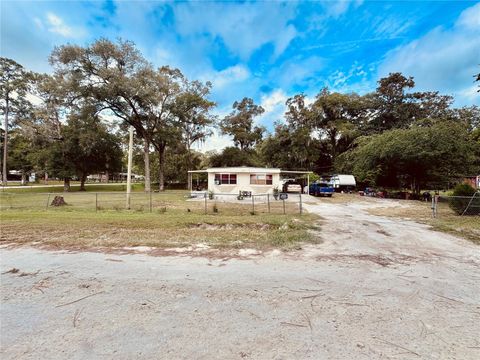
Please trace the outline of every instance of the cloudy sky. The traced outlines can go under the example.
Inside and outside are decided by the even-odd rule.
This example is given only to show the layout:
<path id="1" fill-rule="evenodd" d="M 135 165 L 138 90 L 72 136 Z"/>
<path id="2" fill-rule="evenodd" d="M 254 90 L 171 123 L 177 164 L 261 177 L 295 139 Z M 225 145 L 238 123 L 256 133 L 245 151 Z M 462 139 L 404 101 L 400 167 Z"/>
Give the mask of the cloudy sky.
<path id="1" fill-rule="evenodd" d="M 246 96 L 251 97 L 267 110 L 258 122 L 271 130 L 274 121 L 280 120 L 283 113 L 285 100 L 296 93 L 303 92 L 312 97 L 324 86 L 337 91 L 365 93 L 375 89 L 377 80 L 390 72 L 399 71 L 414 77 L 419 90 L 436 90 L 455 96 L 457 106 L 476 104 L 480 102 L 472 76 L 480 71 L 480 1 L 344 1 L 290 2 L 268 1 L 255 2 L 207 1 L 188 2 L 132 1 L 17 1 L 2 0 L 1 5 L 1 56 L 12 58 L 33 71 L 51 72 L 47 59 L 54 46 L 69 43 L 85 45 L 99 37 L 114 39 L 118 37 L 134 41 L 147 59 L 156 65 L 169 65 L 178 67 L 191 79 L 211 80 L 214 86 L 212 99 L 218 103 L 217 114 L 222 115 L 228 113 L 233 102 Z M 203 149 L 218 149 L 228 144 L 230 139 L 216 135 L 206 143 Z"/>

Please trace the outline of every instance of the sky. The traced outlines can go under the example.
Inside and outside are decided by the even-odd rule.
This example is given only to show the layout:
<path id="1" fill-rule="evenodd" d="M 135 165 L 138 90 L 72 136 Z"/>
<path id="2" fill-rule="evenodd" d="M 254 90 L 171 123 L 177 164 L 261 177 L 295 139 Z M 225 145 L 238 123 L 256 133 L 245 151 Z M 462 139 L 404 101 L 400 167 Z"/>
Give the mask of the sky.
<path id="1" fill-rule="evenodd" d="M 30 70 L 49 73 L 48 56 L 55 46 L 70 43 L 86 45 L 101 37 L 133 41 L 148 60 L 157 66 L 168 65 L 179 68 L 188 78 L 213 82 L 211 99 L 217 103 L 216 114 L 220 117 L 230 113 L 233 102 L 248 96 L 267 110 L 256 122 L 272 131 L 274 122 L 282 120 L 286 99 L 302 92 L 312 99 L 324 86 L 333 91 L 365 93 L 375 90 L 379 78 L 397 71 L 415 78 L 417 90 L 439 91 L 455 97 L 455 106 L 480 104 L 480 98 L 473 75 L 480 72 L 480 1 L 474 1 L 292 1 L 224 2 L 206 1 L 187 2 L 139 1 L 17 1 L 1 0 L 0 5 L 1 14 L 0 49 L 1 56 L 11 58 Z M 200 150 L 218 150 L 231 144 L 231 139 L 217 133 L 201 146 Z"/>

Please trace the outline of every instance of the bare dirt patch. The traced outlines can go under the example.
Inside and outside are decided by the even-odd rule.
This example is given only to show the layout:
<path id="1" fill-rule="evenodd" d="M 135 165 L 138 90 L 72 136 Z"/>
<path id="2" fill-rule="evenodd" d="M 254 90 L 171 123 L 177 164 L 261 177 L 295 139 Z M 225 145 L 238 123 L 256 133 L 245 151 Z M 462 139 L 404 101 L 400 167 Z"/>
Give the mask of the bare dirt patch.
<path id="1" fill-rule="evenodd" d="M 266 254 L 249 259 L 216 259 L 170 256 L 153 257 L 142 254 L 64 253 L 25 248 L 2 250 L 2 306 L 0 312 L 3 359 L 32 358 L 48 359 L 115 357 L 150 359 L 192 358 L 213 359 L 236 358 L 364 358 L 375 359 L 446 358 L 477 359 L 480 316 L 480 296 L 477 286 L 480 276 L 478 268 L 449 257 L 440 258 L 432 264 L 419 259 L 403 262 L 386 255 L 362 255 L 314 258 L 308 256 L 308 251 L 296 259 L 281 253 L 274 256 Z M 38 275 L 23 277 L 5 271 L 13 268 Z"/>

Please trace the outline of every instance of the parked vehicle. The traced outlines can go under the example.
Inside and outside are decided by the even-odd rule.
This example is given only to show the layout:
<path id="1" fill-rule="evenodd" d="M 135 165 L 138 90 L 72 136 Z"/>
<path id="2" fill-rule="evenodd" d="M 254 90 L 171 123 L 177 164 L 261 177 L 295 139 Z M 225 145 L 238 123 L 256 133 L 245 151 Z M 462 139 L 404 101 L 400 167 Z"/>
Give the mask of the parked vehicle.
<path id="1" fill-rule="evenodd" d="M 333 175 L 330 179 L 329 183 L 332 185 L 335 190 L 336 191 L 340 192 L 341 191 L 345 191 L 349 192 L 355 189 L 356 185 L 356 183 L 355 179 L 353 175 Z"/>
<path id="2" fill-rule="evenodd" d="M 309 193 L 314 196 L 322 196 L 332 197 L 332 196 L 334 192 L 334 188 L 329 184 L 325 182 L 316 182 L 311 184 L 309 189 Z"/>
<path id="3" fill-rule="evenodd" d="M 294 179 L 283 179 L 282 182 L 282 191 L 286 193 L 290 192 L 291 193 L 295 192 L 296 193 L 301 193 L 302 191 L 302 186 Z"/>
<path id="4" fill-rule="evenodd" d="M 287 192 L 293 193 L 291 192 L 301 193 L 302 189 L 301 185 L 300 184 L 290 183 L 288 184 L 286 184 L 286 188 L 285 192 Z"/>

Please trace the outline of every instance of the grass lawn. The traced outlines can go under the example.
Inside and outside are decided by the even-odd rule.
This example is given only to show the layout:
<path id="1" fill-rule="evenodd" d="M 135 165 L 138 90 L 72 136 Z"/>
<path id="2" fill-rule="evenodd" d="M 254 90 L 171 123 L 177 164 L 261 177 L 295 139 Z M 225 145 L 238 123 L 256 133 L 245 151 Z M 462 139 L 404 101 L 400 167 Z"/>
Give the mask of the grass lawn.
<path id="1" fill-rule="evenodd" d="M 28 186 L 20 188 L 13 188 L 5 187 L 1 189 L 0 193 L 4 192 L 13 193 L 59 193 L 63 192 L 63 183 L 51 186 L 45 187 L 41 184 L 37 184 L 32 186 Z M 86 192 L 105 192 L 122 191 L 126 191 L 126 184 L 118 183 L 119 184 L 111 183 L 109 184 L 86 184 Z M 144 187 L 143 183 L 136 183 L 132 185 L 132 191 L 143 191 Z M 80 183 L 71 183 L 71 192 L 80 192 Z"/>
<path id="2" fill-rule="evenodd" d="M 230 248 L 251 247 L 262 249 L 275 247 L 288 248 L 294 247 L 301 242 L 315 242 L 316 238 L 312 230 L 318 229 L 318 217 L 312 214 L 294 215 L 267 214 L 251 215 L 201 214 L 172 209 L 165 212 L 146 213 L 122 211 L 102 211 L 97 213 L 85 211 L 27 211 L 9 210 L 1 212 L 1 229 L 0 242 L 5 243 L 28 243 L 37 242 L 37 245 L 47 245 L 64 248 L 147 246 L 164 248 L 173 247 L 182 247 L 199 243 L 204 243 L 216 248 Z"/>
<path id="3" fill-rule="evenodd" d="M 449 208 L 447 204 L 440 204 L 437 217 L 433 219 L 429 203 L 418 201 L 401 200 L 402 204 L 409 205 L 400 207 L 376 208 L 368 211 L 375 215 L 405 218 L 430 225 L 434 230 L 448 233 L 468 239 L 480 245 L 480 216 L 458 216 Z"/>
<path id="4" fill-rule="evenodd" d="M 165 248 L 186 246 L 198 243 L 205 243 L 213 247 L 223 248 L 244 247 L 266 248 L 275 247 L 287 248 L 296 246 L 299 242 L 315 242 L 314 230 L 318 228 L 318 216 L 311 214 L 299 214 L 298 204 L 291 202 L 285 203 L 285 212 L 281 201 L 271 201 L 269 214 L 267 203 L 258 201 L 255 205 L 255 211 L 252 216 L 252 203 L 248 201 L 233 203 L 207 199 L 207 214 L 205 214 L 205 199 L 188 200 L 186 191 L 170 191 L 149 194 L 139 191 L 132 194 L 131 210 L 125 210 L 126 198 L 124 192 L 74 192 L 61 194 L 68 205 L 60 207 L 52 207 L 51 202 L 55 195 L 32 191 L 19 193 L 0 193 L 1 243 L 34 243 L 64 248 L 145 246 Z"/>

